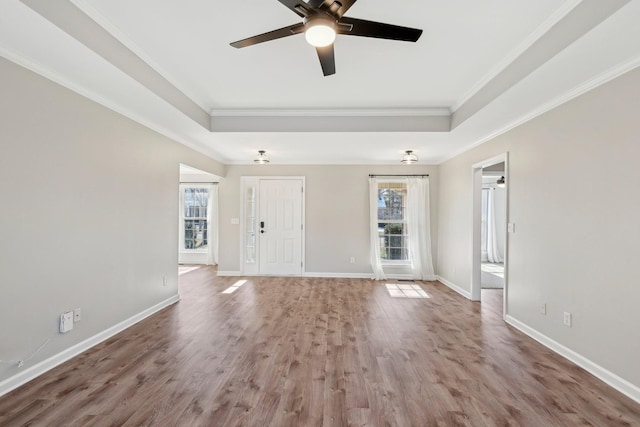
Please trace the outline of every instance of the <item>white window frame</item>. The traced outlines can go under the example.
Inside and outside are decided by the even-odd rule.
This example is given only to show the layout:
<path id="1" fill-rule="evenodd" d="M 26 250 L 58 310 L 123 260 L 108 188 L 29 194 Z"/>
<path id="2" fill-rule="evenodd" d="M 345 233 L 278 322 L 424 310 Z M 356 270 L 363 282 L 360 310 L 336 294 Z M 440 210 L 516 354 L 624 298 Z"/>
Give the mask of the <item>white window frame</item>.
<path id="1" fill-rule="evenodd" d="M 207 183 L 200 184 L 194 183 L 188 184 L 180 184 L 179 199 L 180 197 L 179 210 L 179 241 L 178 239 L 179 251 L 182 253 L 201 253 L 205 254 L 208 253 L 208 247 L 211 243 L 210 235 L 211 231 L 210 214 L 208 211 L 206 217 L 185 217 L 185 202 L 184 197 L 185 189 L 191 188 L 200 189 L 206 189 L 209 193 L 209 197 L 211 197 L 209 189 L 211 184 Z M 193 220 L 194 219 L 204 219 L 207 223 L 208 238 L 207 247 L 196 249 L 189 249 L 185 248 L 185 231 L 184 224 L 187 219 Z"/>
<path id="2" fill-rule="evenodd" d="M 406 190 L 407 180 L 400 178 L 386 178 L 378 180 L 378 192 L 385 184 L 394 183 L 401 183 L 405 185 L 405 196 L 403 210 L 403 220 L 382 220 L 378 219 L 378 223 L 396 223 L 403 224 L 403 230 L 407 231 L 406 230 L 406 195 L 407 197 Z M 411 265 L 411 260 L 409 252 L 408 240 L 409 236 L 406 234 L 402 234 L 405 238 L 405 244 L 404 248 L 405 248 L 407 256 L 407 260 L 388 260 L 381 257 L 381 262 L 383 266 L 404 266 Z"/>

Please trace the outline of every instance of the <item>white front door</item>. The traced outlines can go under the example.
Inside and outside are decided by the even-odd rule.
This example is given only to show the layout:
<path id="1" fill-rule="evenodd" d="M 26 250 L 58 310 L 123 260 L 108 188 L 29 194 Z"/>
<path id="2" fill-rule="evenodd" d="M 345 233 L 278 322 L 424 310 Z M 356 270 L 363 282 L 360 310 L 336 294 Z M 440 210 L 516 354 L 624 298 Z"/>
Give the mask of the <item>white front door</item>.
<path id="1" fill-rule="evenodd" d="M 260 274 L 273 275 L 302 275 L 302 212 L 303 183 L 301 179 L 260 179 L 259 188 L 259 211 L 258 226 L 260 247 L 259 254 L 259 268 Z"/>

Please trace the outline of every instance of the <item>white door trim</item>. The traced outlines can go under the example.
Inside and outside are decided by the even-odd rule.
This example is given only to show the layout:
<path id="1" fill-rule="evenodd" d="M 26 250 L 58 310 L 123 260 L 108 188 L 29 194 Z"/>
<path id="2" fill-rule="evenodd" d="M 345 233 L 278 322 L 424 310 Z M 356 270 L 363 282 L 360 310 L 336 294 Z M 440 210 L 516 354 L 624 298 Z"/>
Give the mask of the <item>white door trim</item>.
<path id="1" fill-rule="evenodd" d="M 246 238 L 250 230 L 248 230 L 246 194 L 248 190 L 253 187 L 255 190 L 255 211 L 259 213 L 260 209 L 259 191 L 260 181 L 267 180 L 297 180 L 301 181 L 302 188 L 301 213 L 302 228 L 301 239 L 301 277 L 306 274 L 306 176 L 242 176 L 241 181 L 240 214 L 241 212 L 240 225 L 240 266 L 239 270 L 241 275 L 252 276 L 256 276 L 260 275 L 259 227 L 258 226 L 259 219 L 256 218 L 255 230 L 256 238 L 256 257 L 255 262 L 250 264 L 246 262 L 247 251 Z"/>
<path id="2" fill-rule="evenodd" d="M 481 210 L 482 206 L 482 169 L 503 162 L 505 163 L 505 216 L 507 225 L 510 222 L 509 217 L 509 171 L 508 152 L 506 152 L 472 165 L 472 241 L 471 298 L 474 301 L 480 301 L 481 297 L 481 222 L 482 214 Z M 508 314 L 508 271 L 509 249 L 509 233 L 505 231 L 504 278 L 503 303 L 503 320 Z"/>

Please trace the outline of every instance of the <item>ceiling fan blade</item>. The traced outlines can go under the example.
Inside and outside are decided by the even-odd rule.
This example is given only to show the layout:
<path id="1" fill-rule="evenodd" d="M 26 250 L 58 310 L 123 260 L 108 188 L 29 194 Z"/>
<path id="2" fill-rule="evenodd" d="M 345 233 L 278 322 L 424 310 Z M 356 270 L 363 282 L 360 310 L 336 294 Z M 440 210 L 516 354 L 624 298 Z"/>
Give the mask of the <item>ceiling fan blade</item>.
<path id="1" fill-rule="evenodd" d="M 254 36 L 231 43 L 229 44 L 236 48 L 241 48 L 277 39 L 301 33 L 304 31 L 304 24 L 299 23 L 286 27 L 282 28 L 258 35 Z"/>
<path id="2" fill-rule="evenodd" d="M 304 1 L 298 0 L 277 0 L 284 5 L 289 9 L 301 17 L 308 17 L 314 14 L 316 12 L 308 6 Z"/>
<path id="3" fill-rule="evenodd" d="M 347 17 L 343 17 L 340 21 L 337 29 L 337 33 L 341 34 L 368 37 L 395 40 L 416 42 L 422 34 L 423 30 L 364 20 Z M 351 27 L 350 31 L 348 28 L 349 24 Z"/>
<path id="4" fill-rule="evenodd" d="M 335 65 L 334 46 L 335 45 L 331 44 L 325 47 L 320 47 L 316 48 L 317 53 L 320 61 L 324 76 L 335 74 Z"/>

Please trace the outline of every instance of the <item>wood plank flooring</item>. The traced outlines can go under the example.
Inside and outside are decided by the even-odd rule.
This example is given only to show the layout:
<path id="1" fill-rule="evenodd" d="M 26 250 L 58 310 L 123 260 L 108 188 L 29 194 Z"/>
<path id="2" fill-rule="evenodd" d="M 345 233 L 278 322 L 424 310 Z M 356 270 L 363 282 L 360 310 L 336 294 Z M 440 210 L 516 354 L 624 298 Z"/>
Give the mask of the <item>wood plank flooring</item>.
<path id="1" fill-rule="evenodd" d="M 359 279 L 253 278 L 232 294 L 220 293 L 240 278 L 217 278 L 214 268 L 206 267 L 181 275 L 181 301 L 16 390 L 0 398 L 0 426 L 372 426 L 640 426 L 640 406 L 576 366 L 505 324 L 501 318 L 501 290 L 483 290 L 483 304 L 470 302 L 436 282 L 421 282 L 430 299 L 390 298 L 382 282 Z"/>

